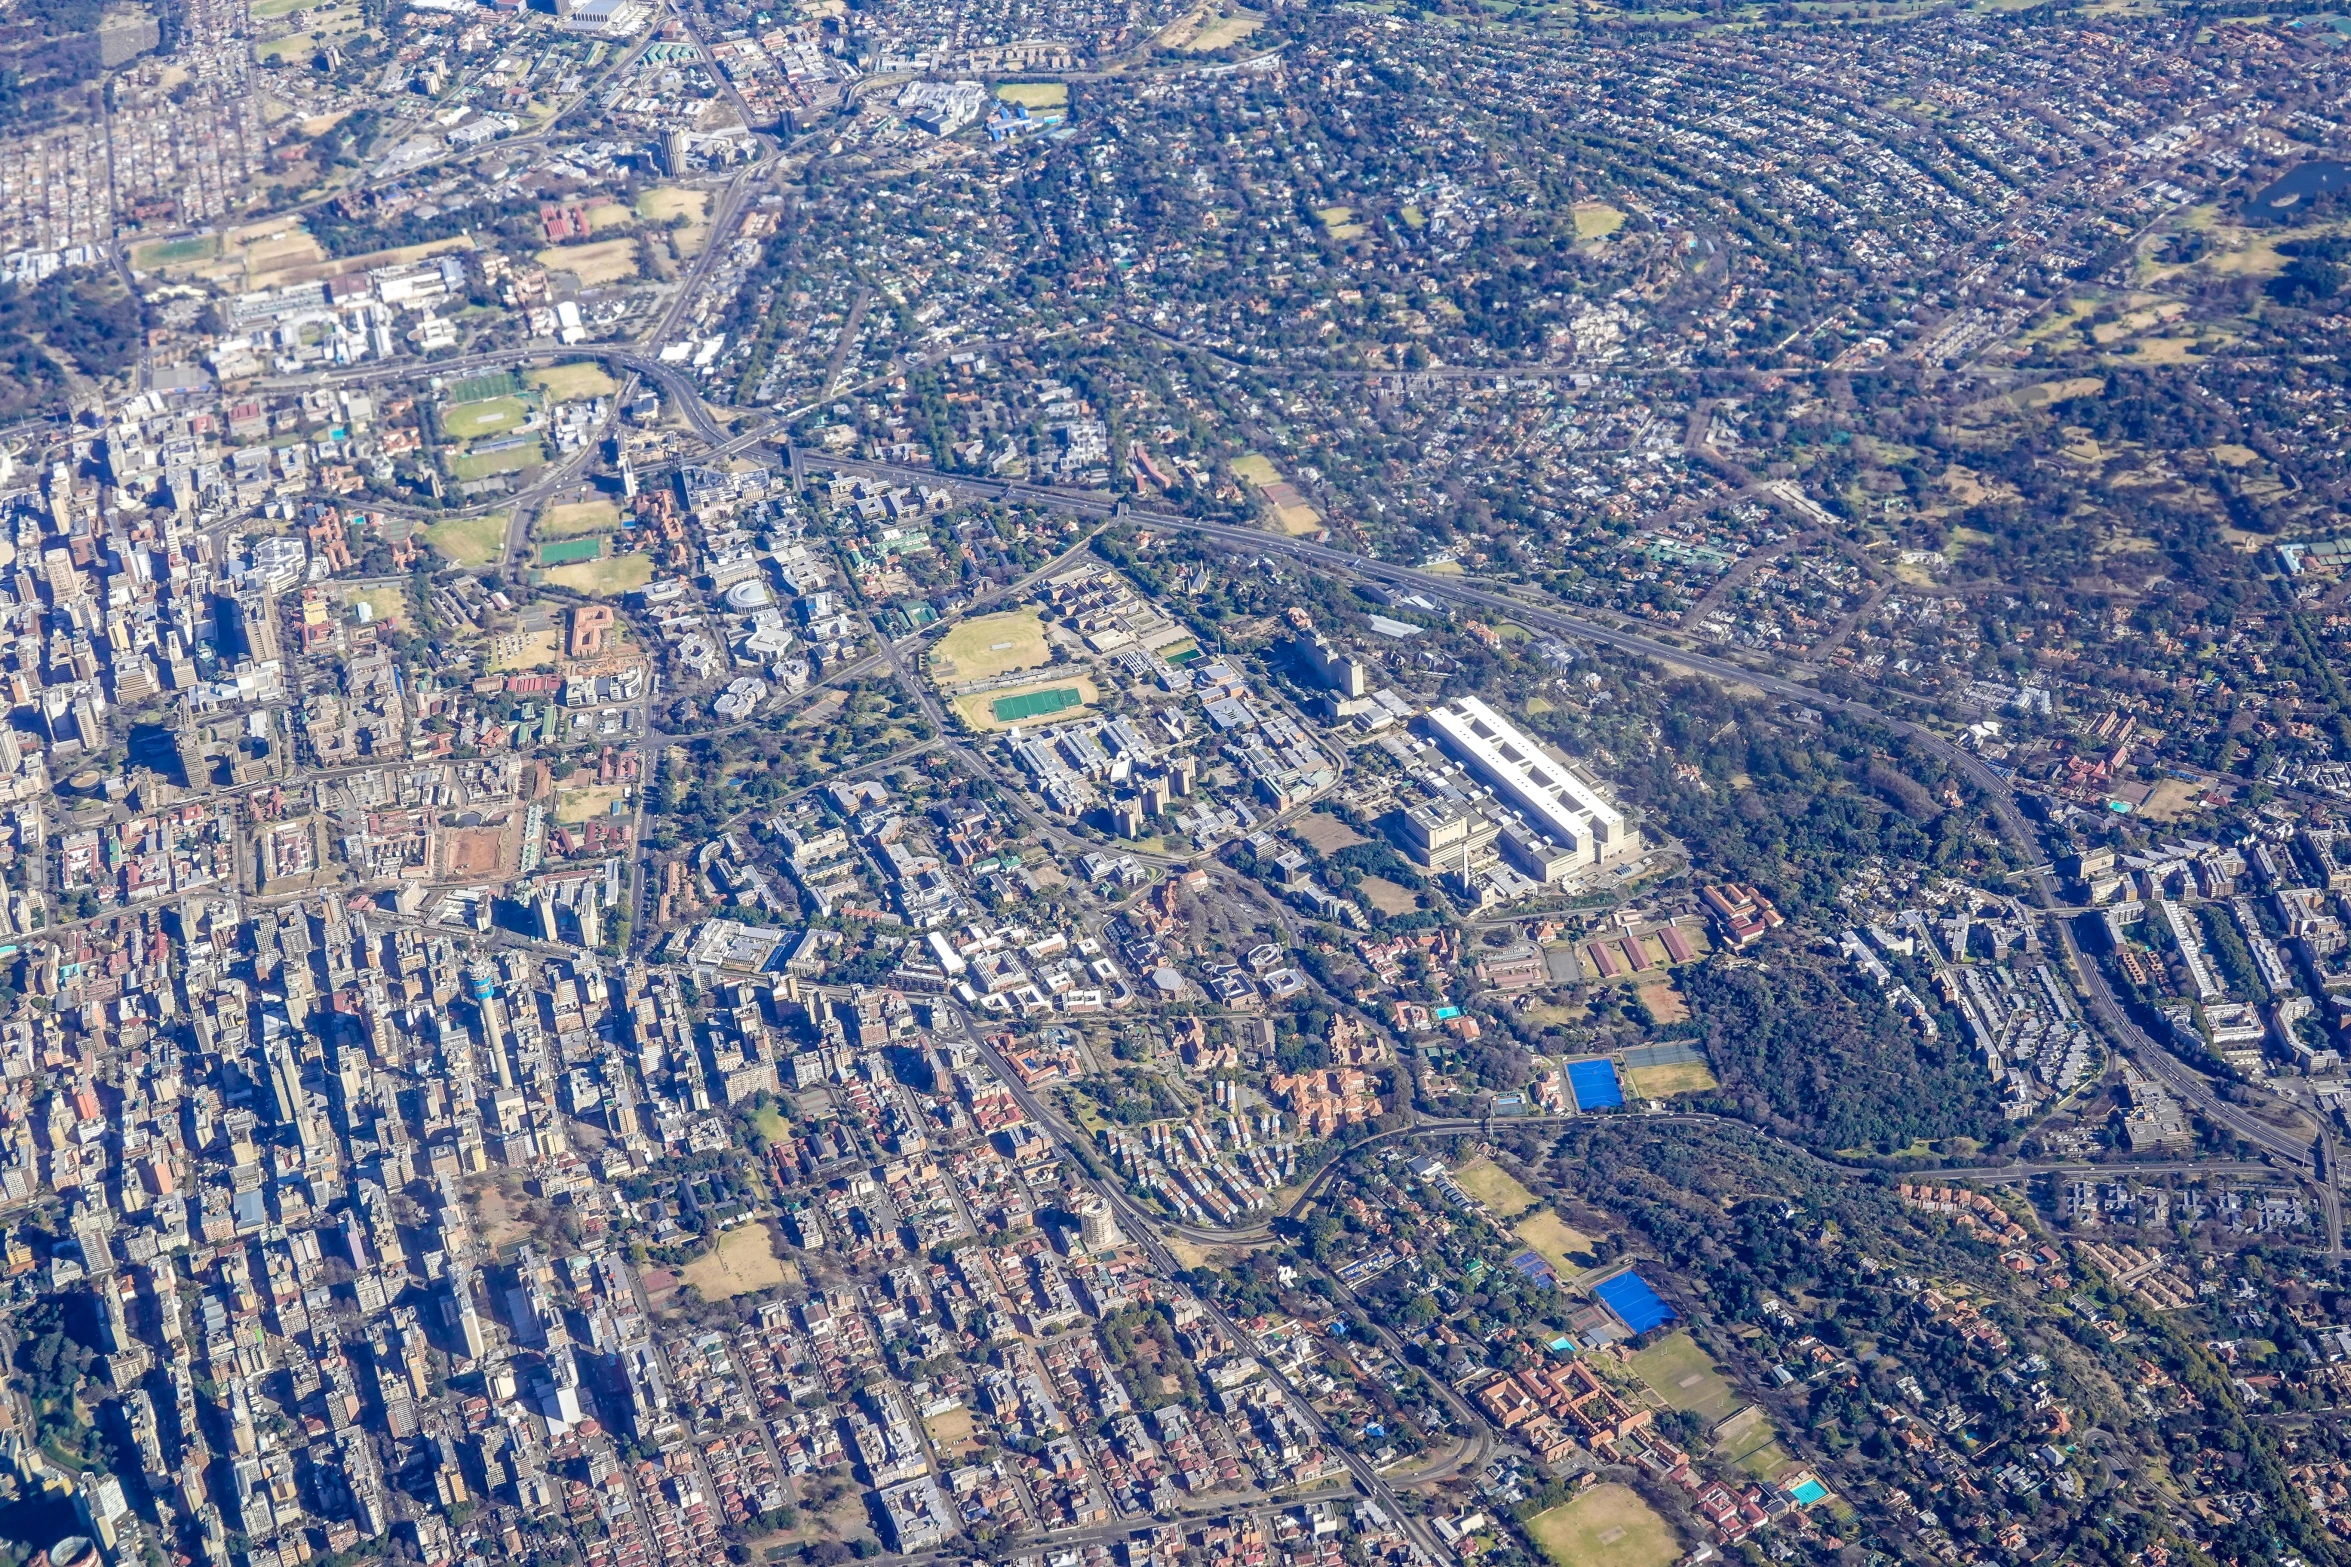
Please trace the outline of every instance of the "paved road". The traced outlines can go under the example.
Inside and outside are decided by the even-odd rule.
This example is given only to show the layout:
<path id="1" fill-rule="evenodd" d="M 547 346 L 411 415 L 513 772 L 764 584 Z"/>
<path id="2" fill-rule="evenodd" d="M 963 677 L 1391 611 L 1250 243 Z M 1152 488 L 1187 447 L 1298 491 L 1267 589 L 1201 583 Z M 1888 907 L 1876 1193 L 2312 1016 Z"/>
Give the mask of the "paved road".
<path id="1" fill-rule="evenodd" d="M 1823 711 L 1859 718 L 1905 736 L 1968 777 L 1988 798 L 2004 836 L 2028 864 L 2041 861 L 2041 847 L 2022 819 L 2013 785 L 1978 758 L 1930 729 L 1797 679 L 1732 660 L 1691 650 L 1520 596 L 1325 545 L 1154 509 L 1123 506 L 1107 498 L 1015 483 L 945 479 L 933 470 L 867 462 L 797 449 L 794 458 L 803 465 L 955 487 L 999 499 L 1026 501 L 1086 516 L 1125 515 L 1137 522 L 1207 537 L 1259 554 L 1288 556 L 1321 567 L 1404 586 L 1440 601 L 1498 609 L 1522 623 L 1702 673 Z M 2098 967 L 2080 951 L 2067 919 L 2053 918 L 2062 950 L 2100 1028 L 2153 1077 L 2208 1119 L 2264 1152 L 2316 1173 L 2318 1128 L 2289 1107 L 2287 1126 L 2223 1098 L 2212 1082 L 2148 1036 L 2127 1016 Z M 2341 1233 L 2341 1198 L 2330 1173 L 2319 1183 L 2332 1237 Z M 2034 874 L 2035 902 L 2054 915 L 2062 906 L 2045 871 Z M 1817 678 L 1823 671 L 1791 660 L 1784 666 Z"/>
<path id="2" fill-rule="evenodd" d="M 1215 1304 L 1203 1297 L 1201 1303 L 1221 1332 L 1234 1344 L 1246 1347 L 1266 1368 L 1266 1373 L 1283 1392 L 1295 1418 L 1319 1435 L 1326 1446 L 1341 1459 L 1360 1492 L 1376 1501 L 1430 1563 L 1441 1563 L 1448 1558 L 1422 1520 L 1407 1514 L 1390 1484 L 1361 1456 L 1343 1447 L 1318 1413 L 1255 1340 Z M 1073 1153 L 1072 1164 L 1081 1171 L 1088 1168 L 1086 1158 L 1076 1156 L 1084 1141 L 1027 1088 L 1005 1060 L 979 1038 L 969 1015 L 958 1008 L 955 1014 L 964 1036 L 985 1058 L 1028 1118 Z M 1126 1234 L 1145 1249 L 1165 1278 L 1184 1271 L 1162 1237 L 1160 1221 L 1131 1200 L 1121 1184 L 1087 1176 L 1084 1182 L 1111 1205 Z"/>

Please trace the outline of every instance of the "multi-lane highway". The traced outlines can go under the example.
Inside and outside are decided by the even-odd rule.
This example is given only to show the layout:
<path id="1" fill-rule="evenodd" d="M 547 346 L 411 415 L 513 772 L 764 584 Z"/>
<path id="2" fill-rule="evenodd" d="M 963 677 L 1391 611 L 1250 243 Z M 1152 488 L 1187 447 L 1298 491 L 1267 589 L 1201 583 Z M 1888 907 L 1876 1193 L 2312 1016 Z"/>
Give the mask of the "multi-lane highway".
<path id="1" fill-rule="evenodd" d="M 2029 865 L 2042 861 L 2042 850 L 2023 820 L 2012 783 L 1977 757 L 1934 731 L 1855 699 L 1750 663 L 1698 652 L 1517 594 L 1314 542 L 1037 485 L 947 478 L 929 469 L 876 463 L 794 448 L 795 460 L 805 466 L 957 488 L 996 499 L 1028 502 L 1091 518 L 1123 513 L 1138 523 L 1200 535 L 1252 553 L 1285 556 L 1328 570 L 1408 588 L 1434 600 L 1502 611 L 1523 624 L 1681 667 L 1811 708 L 1858 718 L 1904 735 L 1966 776 L 1987 798 L 2002 835 Z M 2033 875 L 2035 901 L 2052 915 L 2063 953 L 2101 1031 L 2152 1076 L 2217 1126 L 2269 1155 L 2317 1176 L 2335 1256 L 2341 1258 L 2341 1203 L 2331 1167 L 2321 1173 L 2316 1126 L 2291 1107 L 2278 1105 L 2279 1120 L 2224 1097 L 2212 1082 L 2152 1039 L 2128 1017 L 2099 968 L 2081 950 L 2045 871 Z M 1816 682 L 1822 671 L 1791 660 L 1781 665 Z"/>

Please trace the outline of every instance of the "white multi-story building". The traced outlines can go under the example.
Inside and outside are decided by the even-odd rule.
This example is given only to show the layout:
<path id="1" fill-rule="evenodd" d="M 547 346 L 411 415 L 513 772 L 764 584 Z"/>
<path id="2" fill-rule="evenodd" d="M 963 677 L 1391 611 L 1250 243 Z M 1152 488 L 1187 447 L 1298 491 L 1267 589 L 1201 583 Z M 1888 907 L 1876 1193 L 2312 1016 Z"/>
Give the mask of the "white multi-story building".
<path id="1" fill-rule="evenodd" d="M 1428 722 L 1442 746 L 1506 803 L 1523 814 L 1532 830 L 1566 850 L 1573 869 L 1618 859 L 1639 852 L 1639 832 L 1628 826 L 1621 811 L 1538 743 L 1475 696 L 1463 696 L 1428 712 Z"/>

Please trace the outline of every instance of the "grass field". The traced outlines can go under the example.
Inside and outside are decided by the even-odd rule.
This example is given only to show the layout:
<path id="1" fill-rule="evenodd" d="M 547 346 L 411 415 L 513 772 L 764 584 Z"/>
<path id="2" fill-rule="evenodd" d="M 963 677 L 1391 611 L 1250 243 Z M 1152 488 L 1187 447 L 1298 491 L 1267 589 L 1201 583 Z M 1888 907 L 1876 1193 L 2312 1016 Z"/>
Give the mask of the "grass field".
<path id="1" fill-rule="evenodd" d="M 939 681 L 956 682 L 981 679 L 1044 665 L 1051 658 L 1042 617 L 1032 609 L 976 617 L 957 625 L 942 637 L 930 655 L 930 671 Z"/>
<path id="2" fill-rule="evenodd" d="M 634 278 L 638 272 L 637 261 L 638 241 L 633 237 L 547 248 L 537 252 L 534 258 L 539 264 L 553 270 L 570 271 L 587 287 Z"/>
<path id="3" fill-rule="evenodd" d="M 1367 875 L 1359 885 L 1359 889 L 1375 910 L 1384 915 L 1393 916 L 1414 912 L 1419 908 L 1418 898 L 1409 888 L 1382 877 Z"/>
<path id="4" fill-rule="evenodd" d="M 1048 680 L 1042 679 L 1032 686 L 967 694 L 953 699 L 954 710 L 975 729 L 986 730 L 1002 729 L 1022 720 L 997 718 L 995 708 L 998 702 L 1033 692 L 1051 689 L 1073 688 L 1079 690 L 1085 706 L 1066 709 L 1051 716 L 1053 721 L 1070 721 L 1082 716 L 1086 709 L 1099 700 L 1099 693 L 1089 676 L 1077 676 Z"/>
<path id="5" fill-rule="evenodd" d="M 512 374 L 504 370 L 494 370 L 484 374 L 452 381 L 446 389 L 448 401 L 452 405 L 494 400 L 513 396 L 520 389 Z"/>
<path id="6" fill-rule="evenodd" d="M 1668 1567 L 1681 1555 L 1681 1546 L 1671 1527 L 1632 1489 L 1616 1483 L 1594 1486 L 1569 1502 L 1536 1515 L 1526 1524 L 1530 1535 L 1557 1567 Z"/>
<path id="7" fill-rule="evenodd" d="M 1717 1456 L 1768 1482 L 1793 1465 L 1795 1461 L 1780 1442 L 1767 1413 L 1759 1405 L 1748 1405 L 1716 1428 L 1711 1434 Z"/>
<path id="8" fill-rule="evenodd" d="M 711 193 L 679 187 L 656 186 L 640 193 L 634 209 L 642 220 L 658 224 L 667 224 L 682 214 L 697 223 L 708 217 Z"/>
<path id="9" fill-rule="evenodd" d="M 1626 1069 L 1624 1074 L 1626 1085 L 1635 1096 L 1645 1099 L 1662 1099 L 1680 1094 L 1707 1091 L 1720 1085 L 1704 1062 L 1691 1062 L 1662 1066 Z"/>
<path id="10" fill-rule="evenodd" d="M 1232 461 L 1231 468 L 1235 476 L 1250 484 L 1262 487 L 1281 482 L 1282 476 L 1268 458 L 1256 453 L 1248 453 Z"/>
<path id="11" fill-rule="evenodd" d="M 575 825 L 613 814 L 613 807 L 627 800 L 628 789 L 621 785 L 586 785 L 582 787 L 557 789 L 555 800 L 555 814 L 557 822 L 568 825 Z"/>
<path id="12" fill-rule="evenodd" d="M 1709 1427 L 1735 1413 L 1743 1400 L 1715 1368 L 1711 1359 L 1686 1331 L 1673 1333 L 1631 1357 L 1632 1368 L 1672 1407 L 1696 1413 Z"/>
<path id="13" fill-rule="evenodd" d="M 1356 221 L 1353 209 L 1346 206 L 1333 206 L 1314 210 L 1314 216 L 1332 238 L 1342 241 L 1360 237 L 1368 231 L 1366 226 Z"/>
<path id="14" fill-rule="evenodd" d="M 2050 407 L 2058 403 L 2101 394 L 2105 385 L 2104 379 L 2095 377 L 2076 377 L 2023 387 L 2007 394 L 2010 402 L 2020 410 L 2029 411 Z"/>
<path id="15" fill-rule="evenodd" d="M 637 214 L 646 224 L 665 230 L 681 214 L 688 220 L 684 228 L 670 237 L 682 257 L 696 256 L 707 242 L 710 232 L 711 196 L 710 192 L 671 187 L 655 187 L 641 194 L 636 205 Z"/>
<path id="16" fill-rule="evenodd" d="M 451 472 L 459 480 L 474 480 L 494 475 L 520 472 L 543 465 L 546 457 L 542 448 L 536 442 L 498 451 L 466 454 L 456 457 L 451 464 Z"/>
<path id="17" fill-rule="evenodd" d="M 548 667 L 556 662 L 560 656 L 562 633 L 550 627 L 541 631 L 518 634 L 510 640 L 494 638 L 493 647 L 505 645 L 505 651 L 493 653 L 486 665 L 486 673 L 499 673 Z"/>
<path id="18" fill-rule="evenodd" d="M 1627 218 L 1623 212 L 1604 203 L 1594 202 L 1575 203 L 1572 209 L 1578 240 L 1589 241 L 1607 237 L 1622 227 Z"/>
<path id="19" fill-rule="evenodd" d="M 494 562 L 501 553 L 508 520 L 506 513 L 494 513 L 481 517 L 458 519 L 432 524 L 425 531 L 425 538 L 434 550 L 459 566 L 476 567 Z"/>
<path id="20" fill-rule="evenodd" d="M 1595 1241 L 1546 1209 L 1525 1215 L 1512 1226 L 1513 1232 L 1558 1269 L 1562 1278 L 1571 1278 L 1590 1264 L 1573 1261 L 1575 1253 L 1590 1257 Z"/>
<path id="21" fill-rule="evenodd" d="M 515 397 L 501 397 L 490 400 L 464 403 L 444 409 L 439 416 L 442 429 L 452 439 L 471 439 L 516 429 L 523 425 L 529 416 L 528 404 Z"/>
<path id="22" fill-rule="evenodd" d="M 395 584 L 347 593 L 343 603 L 355 614 L 362 603 L 367 606 L 371 624 L 397 624 L 407 619 L 409 605 L 405 588 Z"/>
<path id="23" fill-rule="evenodd" d="M 751 1223 L 726 1231 L 715 1248 L 684 1268 L 681 1282 L 695 1287 L 705 1300 L 717 1301 L 785 1284 L 795 1275 L 792 1267 L 776 1254 L 773 1235 L 766 1223 Z"/>
<path id="24" fill-rule="evenodd" d="M 1541 1205 L 1534 1194 L 1489 1159 L 1481 1156 L 1455 1170 L 1452 1175 L 1462 1189 L 1486 1204 L 1495 1214 L 1506 1222 Z"/>
<path id="25" fill-rule="evenodd" d="M 541 513 L 534 527 L 534 536 L 543 539 L 559 539 L 608 532 L 619 526 L 620 516 L 617 507 L 606 499 L 552 506 Z"/>
<path id="26" fill-rule="evenodd" d="M 1243 11 L 1219 18 L 1200 29 L 1188 43 L 1182 46 L 1189 52 L 1210 52 L 1240 43 L 1262 26 L 1264 17 Z"/>
<path id="27" fill-rule="evenodd" d="M 1065 108 L 1069 101 L 1069 86 L 1063 81 L 1004 83 L 996 88 L 995 95 L 999 100 L 1025 106 L 1031 109 Z"/>
<path id="28" fill-rule="evenodd" d="M 133 253 L 132 264 L 136 269 L 145 271 L 168 265 L 210 261 L 217 252 L 218 238 L 210 234 L 185 238 L 156 242 L 138 247 Z"/>
<path id="29" fill-rule="evenodd" d="M 526 372 L 526 381 L 543 390 L 555 401 L 573 401 L 615 395 L 621 387 L 600 365 L 591 362 L 561 365 Z"/>
<path id="30" fill-rule="evenodd" d="M 557 567 L 546 571 L 542 580 L 550 585 L 598 596 L 620 595 L 640 589 L 652 580 L 655 563 L 649 554 L 637 553 L 628 555 Z"/>

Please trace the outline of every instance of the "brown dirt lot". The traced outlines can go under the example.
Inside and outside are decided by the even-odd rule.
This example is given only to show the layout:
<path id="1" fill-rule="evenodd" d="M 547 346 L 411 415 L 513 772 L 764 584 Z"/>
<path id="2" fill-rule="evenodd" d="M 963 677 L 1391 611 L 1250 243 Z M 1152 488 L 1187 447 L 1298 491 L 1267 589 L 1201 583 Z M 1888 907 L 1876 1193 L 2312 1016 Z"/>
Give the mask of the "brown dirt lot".
<path id="1" fill-rule="evenodd" d="M 1326 856 L 1368 840 L 1337 817 L 1322 811 L 1311 811 L 1292 824 L 1292 831 L 1299 839 Z"/>

